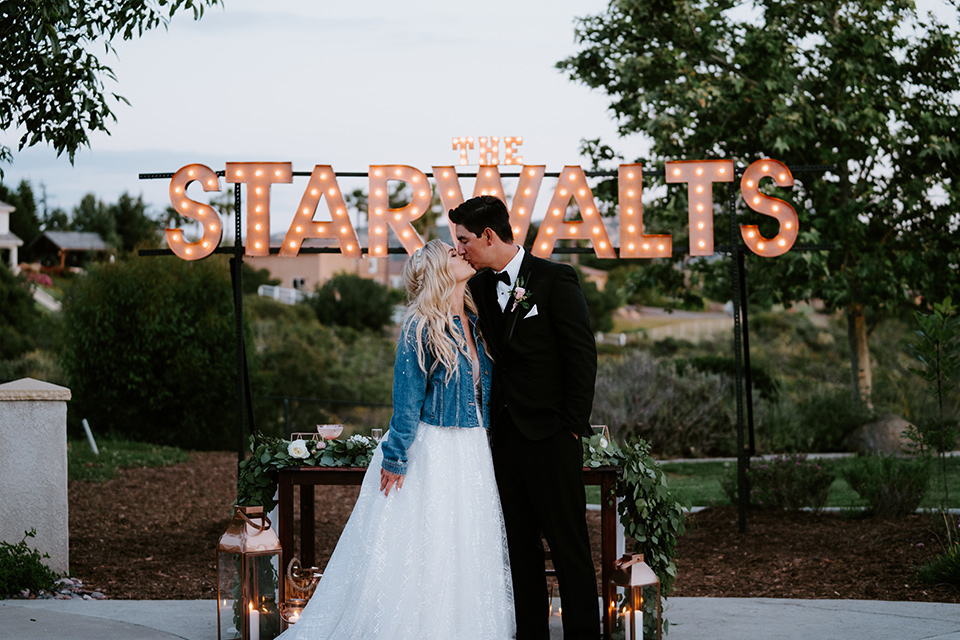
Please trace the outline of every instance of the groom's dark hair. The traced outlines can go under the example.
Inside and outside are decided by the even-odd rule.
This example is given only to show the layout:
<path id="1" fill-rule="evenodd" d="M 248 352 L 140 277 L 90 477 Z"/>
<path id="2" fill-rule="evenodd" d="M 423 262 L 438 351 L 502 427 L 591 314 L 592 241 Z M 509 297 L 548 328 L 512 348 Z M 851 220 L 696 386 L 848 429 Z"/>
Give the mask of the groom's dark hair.
<path id="1" fill-rule="evenodd" d="M 486 228 L 490 228 L 503 242 L 510 243 L 514 242 L 513 230 L 509 218 L 509 213 L 504 202 L 499 197 L 488 195 L 481 195 L 470 199 L 455 208 L 450 210 L 448 214 L 449 220 L 455 224 L 460 224 L 472 233 L 479 237 Z"/>

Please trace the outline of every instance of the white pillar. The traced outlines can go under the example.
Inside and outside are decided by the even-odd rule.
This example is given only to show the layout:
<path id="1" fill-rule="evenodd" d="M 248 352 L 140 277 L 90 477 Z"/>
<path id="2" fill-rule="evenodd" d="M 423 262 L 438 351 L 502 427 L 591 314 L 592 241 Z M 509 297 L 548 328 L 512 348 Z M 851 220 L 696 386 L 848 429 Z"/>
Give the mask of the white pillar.
<path id="1" fill-rule="evenodd" d="M 36 537 L 27 539 L 28 546 L 51 556 L 46 562 L 53 571 L 65 574 L 69 569 L 69 545 L 67 479 L 66 402 L 72 397 L 69 389 L 30 378 L 23 379 L 0 385 L 0 458 L 0 539 L 14 545 L 23 538 L 25 530 L 36 529 Z"/>

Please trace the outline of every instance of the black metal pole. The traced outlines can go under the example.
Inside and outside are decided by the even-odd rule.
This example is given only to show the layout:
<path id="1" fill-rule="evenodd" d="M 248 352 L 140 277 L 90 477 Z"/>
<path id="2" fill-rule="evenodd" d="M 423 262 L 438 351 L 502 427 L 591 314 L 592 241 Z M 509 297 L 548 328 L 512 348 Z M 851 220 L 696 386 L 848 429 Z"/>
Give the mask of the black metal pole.
<path id="1" fill-rule="evenodd" d="M 741 308 L 742 304 L 740 292 L 741 262 L 739 255 L 742 245 L 736 218 L 736 197 L 739 190 L 738 185 L 735 181 L 730 187 L 729 206 L 730 210 L 731 276 L 731 285 L 733 301 L 734 329 L 734 346 L 736 365 L 735 387 L 737 414 L 737 444 L 738 528 L 740 533 L 746 533 L 746 514 L 749 503 L 747 472 L 749 461 L 748 451 L 745 446 L 743 392 L 743 364 L 741 340 Z"/>
<path id="2" fill-rule="evenodd" d="M 744 376 L 746 400 L 746 410 L 749 447 L 748 446 L 749 456 L 756 455 L 752 385 L 752 377 L 748 322 L 748 308 L 746 288 L 745 261 L 745 251 L 738 251 L 740 279 L 739 283 L 741 304 L 741 321 L 744 364 Z M 747 462 L 749 468 L 750 461 L 748 457 Z"/>
<path id="3" fill-rule="evenodd" d="M 245 459 L 246 447 L 246 409 L 245 356 L 243 330 L 242 285 L 242 273 L 243 245 L 241 235 L 241 186 L 238 182 L 235 186 L 235 234 L 234 255 L 231 259 L 231 267 L 234 274 L 233 283 L 234 289 L 237 361 L 237 431 L 238 465 Z"/>

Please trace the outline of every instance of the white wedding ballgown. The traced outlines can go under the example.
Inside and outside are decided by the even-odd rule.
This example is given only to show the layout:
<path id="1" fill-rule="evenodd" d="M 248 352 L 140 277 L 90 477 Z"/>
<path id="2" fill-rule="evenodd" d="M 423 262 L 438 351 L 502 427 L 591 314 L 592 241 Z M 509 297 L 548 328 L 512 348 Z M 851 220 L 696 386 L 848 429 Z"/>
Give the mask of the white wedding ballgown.
<path id="1" fill-rule="evenodd" d="M 317 588 L 297 623 L 279 637 L 283 640 L 508 640 L 515 636 L 515 618 L 506 539 L 486 430 L 481 428 L 442 428 L 421 423 L 408 455 L 407 471 L 402 489 L 393 488 L 386 498 L 380 490 L 381 447 L 375 451 L 355 506 Z"/>

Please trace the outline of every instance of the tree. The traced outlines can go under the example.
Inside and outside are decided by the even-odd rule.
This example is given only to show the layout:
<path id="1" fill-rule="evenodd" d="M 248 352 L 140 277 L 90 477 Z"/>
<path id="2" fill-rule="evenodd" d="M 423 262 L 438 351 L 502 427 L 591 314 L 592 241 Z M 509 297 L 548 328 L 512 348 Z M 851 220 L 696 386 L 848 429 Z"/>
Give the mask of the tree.
<path id="1" fill-rule="evenodd" d="M 956 269 L 960 259 L 955 168 L 958 157 L 956 93 L 960 88 L 958 35 L 932 17 L 920 18 L 911 0 L 754 0 L 746 4 L 734 1 L 625 0 L 612 2 L 605 13 L 581 19 L 576 32 L 581 51 L 557 64 L 574 79 L 608 93 L 621 135 L 644 133 L 652 140 L 651 157 L 639 160 L 649 165 L 675 159 L 728 158 L 746 162 L 770 156 L 792 165 L 837 165 L 836 175 L 794 176 L 800 180 L 786 199 L 798 208 L 802 227 L 799 242 L 832 245 L 831 251 L 788 254 L 774 260 L 751 260 L 751 289 L 764 288 L 757 294 L 784 302 L 816 297 L 847 314 L 855 395 L 869 405 L 871 386 L 866 313 L 912 302 L 917 293 L 944 289 L 943 275 Z M 761 215 L 739 214 L 740 223 L 759 223 L 765 233 Z"/>
<path id="2" fill-rule="evenodd" d="M 146 206 L 141 195 L 135 199 L 126 192 L 121 194 L 117 203 L 107 207 L 108 213 L 115 220 L 116 232 L 120 242 L 118 248 L 126 252 L 131 252 L 139 248 L 155 248 L 159 243 L 159 233 L 158 222 L 147 215 Z"/>
<path id="3" fill-rule="evenodd" d="M 70 224 L 71 230 L 96 233 L 108 244 L 114 247 L 121 246 L 121 239 L 117 232 L 117 220 L 107 205 L 90 193 L 85 195 L 74 209 Z"/>
<path id="4" fill-rule="evenodd" d="M 42 226 L 44 231 L 64 231 L 71 230 L 72 226 L 68 214 L 61 208 L 57 207 L 45 214 L 42 221 Z"/>
<path id="5" fill-rule="evenodd" d="M 322 324 L 345 326 L 360 330 L 364 329 L 379 331 L 386 325 L 390 323 L 393 311 L 393 302 L 390 291 L 387 287 L 370 279 L 363 278 L 354 274 L 340 273 L 329 279 L 317 288 L 316 295 L 308 299 L 308 304 L 313 308 Z"/>
<path id="6" fill-rule="evenodd" d="M 22 180 L 15 192 L 4 185 L 0 184 L 0 200 L 15 207 L 15 211 L 10 215 L 10 231 L 16 235 L 27 245 L 28 245 L 41 234 L 41 224 L 37 214 L 36 200 L 31 186 L 28 181 Z"/>
<path id="7" fill-rule="evenodd" d="M 160 25 L 165 27 L 178 11 L 190 9 L 198 20 L 208 5 L 220 4 L 220 0 L 166 0 L 156 3 L 121 0 L 89 0 L 80 4 L 51 0 L 0 3 L 0 104 L 0 130 L 23 129 L 18 149 L 44 142 L 53 146 L 59 155 L 66 152 L 72 164 L 76 151 L 83 145 L 89 146 L 89 131 L 108 131 L 107 122 L 116 120 L 110 102 L 127 100 L 115 93 L 106 94 L 104 79 L 116 80 L 113 70 L 90 52 L 102 49 L 105 56 L 114 53 L 113 41 L 118 37 L 128 40 Z M 13 157 L 9 147 L 0 146 L 0 163 L 12 161 Z"/>

